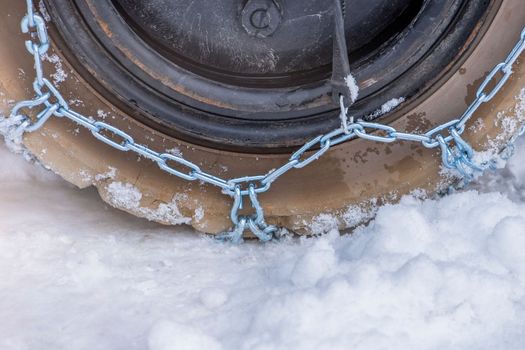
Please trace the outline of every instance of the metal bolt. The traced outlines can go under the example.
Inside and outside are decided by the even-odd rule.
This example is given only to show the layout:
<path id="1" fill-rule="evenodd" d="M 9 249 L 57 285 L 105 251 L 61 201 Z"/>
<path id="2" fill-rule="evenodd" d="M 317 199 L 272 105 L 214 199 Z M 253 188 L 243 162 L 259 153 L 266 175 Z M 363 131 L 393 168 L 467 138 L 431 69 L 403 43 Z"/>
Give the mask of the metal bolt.
<path id="1" fill-rule="evenodd" d="M 248 0 L 241 13 L 241 22 L 244 29 L 251 35 L 260 38 L 265 38 L 273 34 L 277 29 L 282 19 L 280 6 L 275 2 L 278 0 Z"/>

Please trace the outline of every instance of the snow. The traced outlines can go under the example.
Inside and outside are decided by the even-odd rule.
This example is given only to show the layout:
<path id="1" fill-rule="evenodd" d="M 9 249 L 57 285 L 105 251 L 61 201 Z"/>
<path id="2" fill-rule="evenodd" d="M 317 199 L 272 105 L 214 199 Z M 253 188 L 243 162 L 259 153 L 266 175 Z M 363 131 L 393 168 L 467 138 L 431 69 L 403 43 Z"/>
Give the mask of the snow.
<path id="1" fill-rule="evenodd" d="M 15 115 L 8 118 L 0 115 L 0 133 L 5 141 L 5 145 L 12 151 L 16 153 L 21 153 L 25 151 L 22 145 L 21 146 L 23 133 L 18 127 L 23 121 L 24 117 L 20 115 Z"/>
<path id="2" fill-rule="evenodd" d="M 386 114 L 398 107 L 399 105 L 405 101 L 405 97 L 398 97 L 400 98 L 395 98 L 391 99 L 386 102 L 379 108 L 365 118 L 365 119 L 370 120 L 372 120 L 378 117 Z"/>
<path id="3" fill-rule="evenodd" d="M 525 349 L 525 143 L 522 139 L 522 146 L 506 168 L 485 176 L 468 190 L 435 200 L 406 197 L 398 204 L 378 207 L 376 218 L 350 235 L 340 236 L 335 229 L 320 237 L 292 239 L 266 244 L 251 242 L 239 246 L 218 243 L 183 226 L 171 228 L 129 216 L 104 204 L 93 190 L 78 190 L 45 170 L 0 146 L 0 349 L 10 350 L 41 349 L 147 349 L 152 350 L 199 349 Z M 132 187 L 120 183 L 114 189 L 128 192 L 131 204 L 141 200 Z M 350 219 L 361 213 L 348 211 Z"/>
<path id="4" fill-rule="evenodd" d="M 109 202 L 116 207 L 135 211 L 140 213 L 142 216 L 151 221 L 161 221 L 173 225 L 188 224 L 191 222 L 191 218 L 181 215 L 177 202 L 187 200 L 187 195 L 183 194 L 179 194 L 175 195 L 170 203 L 161 203 L 156 209 L 146 208 L 141 206 L 142 194 L 138 188 L 129 183 L 111 182 L 106 188 L 109 195 Z M 200 221 L 204 215 L 203 210 L 200 206 L 195 213 L 195 217 L 197 221 Z"/>
<path id="5" fill-rule="evenodd" d="M 174 349 L 181 350 L 191 350 L 196 349 L 217 350 L 222 349 L 221 344 L 214 339 L 208 336 L 200 330 L 181 324 L 168 321 L 161 321 L 154 325 L 148 339 L 149 349 L 154 350 L 170 350 Z"/>
<path id="6" fill-rule="evenodd" d="M 359 92 L 359 88 L 356 80 L 351 73 L 349 75 L 345 77 L 345 82 L 350 92 L 350 97 L 353 103 L 357 100 Z"/>
<path id="7" fill-rule="evenodd" d="M 50 55 L 46 53 L 42 57 L 44 61 L 47 61 L 54 65 L 55 71 L 54 73 L 49 76 L 53 79 L 53 85 L 57 86 L 55 87 L 60 87 L 60 84 L 65 81 L 68 76 L 63 67 L 62 61 L 61 61 L 60 57 L 56 54 L 52 54 Z"/>
<path id="8" fill-rule="evenodd" d="M 381 113 L 384 114 L 388 113 L 389 112 L 395 108 L 400 104 L 405 101 L 405 98 L 403 97 L 399 97 L 401 98 L 394 98 L 388 101 L 381 106 Z"/>

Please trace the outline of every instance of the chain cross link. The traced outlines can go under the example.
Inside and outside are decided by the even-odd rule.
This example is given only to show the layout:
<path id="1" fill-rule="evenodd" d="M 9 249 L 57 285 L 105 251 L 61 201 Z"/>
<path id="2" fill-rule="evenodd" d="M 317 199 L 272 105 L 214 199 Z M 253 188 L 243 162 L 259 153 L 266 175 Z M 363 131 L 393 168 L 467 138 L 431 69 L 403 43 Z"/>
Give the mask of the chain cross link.
<path id="1" fill-rule="evenodd" d="M 285 164 L 263 175 L 247 176 L 230 179 L 223 179 L 202 170 L 194 163 L 179 156 L 166 153 L 159 153 L 142 144 L 136 143 L 130 135 L 111 125 L 83 115 L 71 109 L 56 87 L 43 75 L 42 57 L 48 51 L 50 44 L 44 19 L 34 11 L 32 0 L 27 0 L 27 13 L 21 21 L 22 33 L 30 33 L 32 39 L 39 41 L 26 40 L 26 50 L 33 56 L 36 75 L 33 88 L 36 95 L 34 99 L 19 102 L 13 108 L 9 117 L 18 121 L 16 128 L 18 133 L 37 131 L 51 116 L 65 117 L 90 130 L 94 137 L 115 149 L 125 152 L 132 151 L 157 163 L 161 170 L 188 181 L 200 181 L 220 188 L 224 194 L 232 197 L 233 201 L 230 217 L 234 226 L 231 231 L 218 235 L 219 239 L 238 243 L 242 241 L 245 230 L 249 230 L 262 241 L 267 241 L 278 236 L 278 228 L 265 222 L 264 210 L 259 201 L 257 195 L 268 191 L 274 181 L 292 169 L 301 169 L 323 156 L 331 147 L 355 138 L 359 138 L 376 142 L 387 143 L 398 141 L 408 141 L 417 142 L 430 149 L 439 148 L 441 152 L 443 165 L 447 168 L 456 170 L 462 177 L 468 180 L 472 178 L 474 173 L 485 169 L 484 165 L 475 164 L 473 160 L 474 150 L 461 136 L 467 123 L 482 104 L 491 100 L 501 89 L 512 74 L 512 67 L 525 48 L 525 27 L 520 34 L 520 38 L 503 62 L 496 65 L 487 76 L 476 91 L 476 97 L 460 117 L 440 125 L 422 134 L 404 132 L 383 124 L 358 120 L 348 116 L 348 109 L 340 98 L 340 111 L 341 127 L 326 134 L 315 137 L 293 153 Z M 38 106 L 44 107 L 33 119 L 20 112 L 23 108 L 32 109 Z M 249 215 L 240 215 L 246 197 L 255 213 Z M 525 126 L 522 126 L 518 134 L 513 137 L 508 148 L 512 153 L 513 143 L 517 137 L 525 132 Z M 485 91 L 489 86 L 493 86 L 491 91 Z"/>

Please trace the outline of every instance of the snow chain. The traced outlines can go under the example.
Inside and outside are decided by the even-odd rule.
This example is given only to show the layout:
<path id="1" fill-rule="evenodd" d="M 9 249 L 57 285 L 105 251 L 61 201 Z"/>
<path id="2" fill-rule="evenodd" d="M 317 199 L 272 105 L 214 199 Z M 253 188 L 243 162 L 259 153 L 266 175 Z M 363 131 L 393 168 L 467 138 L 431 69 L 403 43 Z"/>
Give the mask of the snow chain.
<path id="1" fill-rule="evenodd" d="M 503 62 L 496 65 L 478 88 L 475 99 L 460 117 L 438 126 L 423 134 L 401 132 L 387 125 L 348 118 L 347 109 L 341 96 L 340 111 L 341 127 L 312 139 L 291 155 L 287 163 L 263 175 L 240 177 L 226 180 L 203 171 L 195 164 L 177 155 L 156 152 L 144 145 L 136 143 L 130 135 L 108 124 L 80 114 L 71 109 L 56 87 L 43 75 L 42 57 L 48 50 L 50 45 L 44 18 L 34 11 L 32 0 L 27 0 L 27 13 L 21 21 L 22 32 L 30 35 L 30 40 L 25 41 L 26 49 L 34 58 L 34 65 L 36 76 L 33 86 L 35 99 L 18 102 L 13 108 L 9 117 L 14 124 L 12 132 L 20 137 L 26 132 L 36 131 L 51 117 L 65 117 L 90 130 L 94 137 L 106 144 L 120 151 L 132 151 L 157 163 L 162 170 L 188 181 L 201 181 L 221 188 L 223 193 L 233 198 L 233 204 L 230 217 L 234 227 L 231 231 L 218 235 L 219 239 L 237 243 L 242 241 L 244 232 L 247 228 L 262 241 L 268 241 L 278 236 L 279 229 L 273 225 L 268 225 L 265 221 L 263 209 L 258 200 L 257 195 L 269 190 L 273 182 L 290 170 L 303 168 L 323 155 L 333 146 L 355 138 L 360 138 L 378 142 L 389 143 L 401 140 L 418 142 L 428 149 L 440 148 L 443 165 L 447 168 L 456 170 L 466 180 L 472 179 L 473 175 L 486 169 L 490 164 L 474 164 L 473 159 L 474 149 L 461 137 L 467 122 L 481 105 L 491 100 L 500 90 L 512 74 L 512 66 L 525 48 L 525 28 L 521 31 L 520 39 Z M 251 215 L 239 215 L 246 197 L 255 213 Z M 33 119 L 21 112 L 25 108 L 31 109 L 37 107 L 42 109 Z M 185 173 L 168 164 L 169 162 L 188 169 Z M 492 90 L 485 91 L 489 85 L 494 86 Z M 114 135 L 112 139 L 107 136 L 108 132 Z M 525 128 L 521 128 L 520 134 L 525 133 Z M 382 131 L 380 136 L 374 131 Z M 501 78 L 495 79 L 499 72 Z M 308 152 L 317 149 L 312 153 Z"/>

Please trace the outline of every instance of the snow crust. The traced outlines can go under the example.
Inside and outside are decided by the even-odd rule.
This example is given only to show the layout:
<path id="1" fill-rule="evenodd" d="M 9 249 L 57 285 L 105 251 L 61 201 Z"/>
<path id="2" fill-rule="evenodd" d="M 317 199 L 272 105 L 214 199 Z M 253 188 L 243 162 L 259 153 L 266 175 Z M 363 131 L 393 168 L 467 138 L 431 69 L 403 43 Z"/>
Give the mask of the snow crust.
<path id="1" fill-rule="evenodd" d="M 2 147 L 0 151 L 0 328 L 0 349 L 148 349 L 152 350 L 199 349 L 524 349 L 525 343 L 525 146 L 500 173 L 485 176 L 472 190 L 454 194 L 438 200 L 421 200 L 408 196 L 398 204 L 377 208 L 377 216 L 370 224 L 358 228 L 352 236 L 341 236 L 333 229 L 321 238 L 291 239 L 266 245 L 253 242 L 238 246 L 217 243 L 184 227 L 169 228 L 132 217 L 103 204 L 93 190 L 77 190 L 48 172 L 26 161 Z"/>
<path id="2" fill-rule="evenodd" d="M 115 207 L 139 212 L 142 216 L 151 221 L 161 221 L 172 225 L 189 224 L 192 218 L 181 215 L 177 202 L 187 200 L 187 196 L 183 194 L 176 194 L 170 203 L 161 203 L 156 209 L 146 208 L 141 206 L 142 194 L 138 188 L 129 183 L 111 182 L 106 188 L 110 196 L 108 201 Z M 196 211 L 195 218 L 198 222 L 204 217 L 203 209 L 200 206 Z"/>

